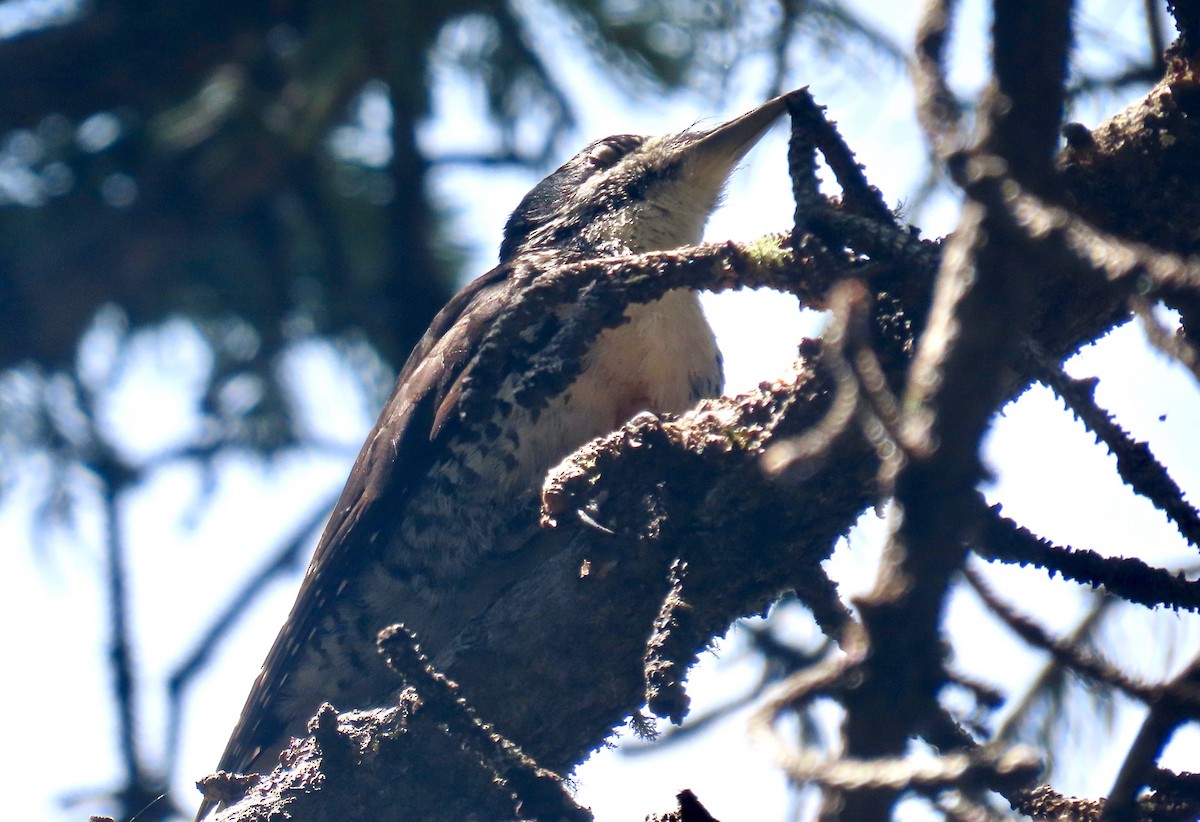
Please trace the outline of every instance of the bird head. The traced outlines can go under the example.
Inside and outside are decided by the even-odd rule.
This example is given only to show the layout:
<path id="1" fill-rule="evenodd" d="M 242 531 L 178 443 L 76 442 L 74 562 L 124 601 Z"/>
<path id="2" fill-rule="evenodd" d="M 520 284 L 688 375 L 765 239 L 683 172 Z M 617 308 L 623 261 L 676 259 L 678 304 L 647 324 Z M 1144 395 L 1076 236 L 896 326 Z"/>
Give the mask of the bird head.
<path id="1" fill-rule="evenodd" d="M 724 184 L 739 161 L 787 108 L 783 97 L 777 97 L 737 118 L 707 130 L 690 130 L 659 137 L 615 135 L 594 142 L 535 186 L 523 199 L 506 224 L 500 257 L 506 263 L 522 253 L 550 251 L 588 257 L 666 250 L 699 242 L 705 223 L 719 201 Z"/>

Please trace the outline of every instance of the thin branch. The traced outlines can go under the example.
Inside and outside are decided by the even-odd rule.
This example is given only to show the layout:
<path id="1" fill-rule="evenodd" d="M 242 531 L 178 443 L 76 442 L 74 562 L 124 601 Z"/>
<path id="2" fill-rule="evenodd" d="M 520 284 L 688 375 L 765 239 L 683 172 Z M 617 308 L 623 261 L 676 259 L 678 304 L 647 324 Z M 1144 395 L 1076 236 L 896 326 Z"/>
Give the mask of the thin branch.
<path id="1" fill-rule="evenodd" d="M 1043 785 L 1017 795 L 1013 798 L 1012 807 L 1019 812 L 1036 820 L 1054 820 L 1064 822 L 1098 822 L 1104 800 L 1093 800 L 1064 796 L 1048 786 Z"/>
<path id="2" fill-rule="evenodd" d="M 1162 75 L 1166 68 L 1165 61 L 1166 46 L 1163 35 L 1164 26 L 1162 4 L 1159 0 L 1143 0 L 1143 11 L 1146 23 L 1149 57 L 1158 72 L 1158 76 Z"/>
<path id="3" fill-rule="evenodd" d="M 1035 375 L 1059 396 L 1067 406 L 1105 445 L 1116 459 L 1118 472 L 1125 484 L 1166 514 L 1192 546 L 1200 547 L 1200 512 L 1185 500 L 1183 491 L 1145 443 L 1135 439 L 1113 420 L 1112 416 L 1095 402 L 1094 393 L 1097 381 L 1075 379 L 1066 374 L 1059 365 L 1034 355 Z"/>
<path id="4" fill-rule="evenodd" d="M 916 58 L 913 64 L 913 79 L 917 100 L 917 112 L 918 120 L 935 155 L 945 155 L 962 147 L 966 142 L 962 121 L 962 110 L 949 85 L 945 64 L 945 54 L 953 23 L 953 16 L 956 4 L 955 0 L 926 0 L 917 31 L 915 48 Z"/>
<path id="5" fill-rule="evenodd" d="M 1101 818 L 1105 820 L 1122 820 L 1128 818 L 1136 808 L 1138 793 L 1154 773 L 1159 756 L 1176 728 L 1181 724 L 1197 717 L 1196 695 L 1200 690 L 1200 657 L 1196 657 L 1178 676 L 1165 686 L 1161 699 L 1153 704 L 1128 752 L 1108 797 Z"/>
<path id="6" fill-rule="evenodd" d="M 167 760 L 172 766 L 177 762 L 184 704 L 188 691 L 200 673 L 206 668 L 226 637 L 239 623 L 244 614 L 255 604 L 267 589 L 270 582 L 296 567 L 304 558 L 306 549 L 311 548 L 312 534 L 322 527 L 337 499 L 336 495 L 321 504 L 313 507 L 309 516 L 293 529 L 291 534 L 269 554 L 267 560 L 246 578 L 196 642 L 188 656 L 174 668 L 167 681 L 168 703 L 167 746 Z"/>
<path id="7" fill-rule="evenodd" d="M 1030 319 L 1037 283 L 1033 248 L 1025 235 L 1009 236 L 983 203 L 968 201 L 954 237 L 943 256 L 930 317 L 909 372 L 901 444 L 909 461 L 897 476 L 892 528 L 874 591 L 858 603 L 870 652 L 861 665 L 862 685 L 846 694 L 843 733 L 849 759 L 890 759 L 902 755 L 908 736 L 940 715 L 936 693 L 946 680 L 940 629 L 941 617 L 951 578 L 965 559 L 964 540 L 976 516 L 971 498 L 982 473 L 978 446 L 991 417 L 1005 398 L 1008 363 Z M 1062 107 L 1071 11 L 1070 1 L 1040 4 L 1035 13 L 1021 3 L 999 1 L 995 5 L 995 90 L 985 107 L 986 125 L 974 164 L 986 168 L 991 154 L 1017 179 L 1040 189 L 1050 177 Z M 827 793 L 821 817 L 865 821 L 888 819 L 898 794 L 896 787 L 878 784 Z M 942 43 L 934 34 L 928 65 L 936 84 Z M 943 9 L 943 21 L 930 26 L 945 33 L 949 10 Z"/>
<path id="8" fill-rule="evenodd" d="M 1016 811 L 1035 820 L 1045 820 L 1049 822 L 1100 822 L 1106 803 L 1104 799 L 1093 799 L 1064 796 L 1045 784 L 1036 788 L 1020 792 L 1010 797 L 1011 806 Z M 1178 798 L 1164 791 L 1160 793 L 1138 797 L 1135 808 L 1129 809 L 1121 819 L 1141 822 L 1193 822 L 1197 817 L 1197 802 L 1193 796 Z"/>
<path id="9" fill-rule="evenodd" d="M 898 446 L 901 416 L 897 399 L 889 392 L 883 367 L 871 345 L 869 326 L 870 294 L 862 281 L 848 280 L 833 286 L 827 303 L 833 318 L 826 332 L 821 365 L 828 370 L 835 386 L 833 399 L 828 413 L 815 425 L 796 436 L 773 443 L 762 455 L 762 468 L 769 477 L 810 476 L 856 417 L 864 438 L 871 444 L 880 461 L 880 489 L 889 489 L 904 460 Z M 828 635 L 839 637 L 840 631 Z"/>
<path id="10" fill-rule="evenodd" d="M 1138 294 L 1153 295 L 1200 291 L 1200 260 L 1160 251 L 1146 244 L 1117 237 L 1092 225 L 1078 215 L 1064 208 L 1052 205 L 1026 190 L 1013 186 L 1006 181 L 999 188 L 989 185 L 994 194 L 988 196 L 982 185 L 985 181 L 981 178 L 978 186 L 968 185 L 968 194 L 995 204 L 1007 203 L 1007 207 L 1018 224 L 1033 238 L 1044 239 L 1057 234 L 1074 255 L 1112 282 L 1127 285 Z M 1008 194 L 1003 197 L 994 196 L 1002 191 Z"/>
<path id="11" fill-rule="evenodd" d="M 1131 86 L 1151 86 L 1163 76 L 1164 66 L 1160 58 L 1127 66 L 1112 74 L 1082 76 L 1075 80 L 1068 89 L 1068 95 L 1072 100 L 1098 92 L 1117 92 Z M 1147 0 L 1148 4 L 1154 0 Z"/>
<path id="12" fill-rule="evenodd" d="M 1135 557 L 1107 557 L 1090 550 L 1074 549 L 1057 545 L 1034 534 L 1012 520 L 1001 515 L 999 506 L 991 506 L 985 513 L 974 549 L 983 559 L 1024 565 L 1032 564 L 1062 576 L 1093 587 L 1102 586 L 1111 594 L 1129 602 L 1153 608 L 1162 606 L 1200 612 L 1200 581 L 1189 580 L 1183 572 L 1154 567 Z"/>
<path id="13" fill-rule="evenodd" d="M 83 464 L 95 475 L 101 486 L 101 503 L 104 522 L 104 580 L 108 613 L 107 657 L 117 718 L 117 736 L 123 783 L 116 793 L 121 815 L 128 816 L 153 808 L 147 819 L 164 818 L 171 810 L 157 802 L 163 793 L 161 781 L 146 768 L 139 748 L 138 705 L 138 679 L 133 652 L 134 634 L 129 606 L 127 550 L 121 519 L 121 498 L 144 477 L 140 471 L 126 462 L 106 441 L 97 427 L 96 398 L 90 387 L 80 381 L 77 373 L 68 378 L 84 428 L 73 441 L 66 437 L 72 460 Z"/>
<path id="14" fill-rule="evenodd" d="M 1067 669 L 1059 658 L 1051 657 L 1042 668 L 1032 684 L 1027 688 L 1021 699 L 1009 713 L 994 734 L 994 739 L 1007 740 L 1016 738 L 1021 728 L 1039 704 L 1050 703 L 1045 713 L 1057 718 L 1061 702 L 1059 698 Z M 1090 640 L 1104 616 L 1118 601 L 1110 597 L 1095 598 L 1086 614 L 1062 641 L 1078 648 Z M 1054 721 L 1048 715 L 1047 721 Z M 1053 767 L 1052 761 L 1047 765 Z"/>
<path id="15" fill-rule="evenodd" d="M 820 151 L 843 192 L 842 202 L 848 212 L 888 225 L 894 225 L 895 220 L 880 191 L 868 181 L 853 152 L 837 130 L 836 125 L 824 116 L 824 108 L 817 105 L 809 91 L 805 88 L 788 96 L 788 111 L 792 118 L 792 140 L 802 145 L 811 145 Z"/>
<path id="16" fill-rule="evenodd" d="M 931 759 L 912 757 L 887 757 L 856 760 L 848 757 L 830 760 L 818 753 L 809 751 L 793 753 L 779 762 L 792 780 L 800 784 L 813 783 L 825 788 L 847 792 L 861 792 L 867 790 L 883 790 L 896 793 L 911 790 L 931 794 L 950 788 L 973 791 L 1032 782 L 1041 770 L 1042 764 L 1035 752 L 1028 748 L 996 749 L 982 746 L 973 752 L 945 754 Z"/>
<path id="17" fill-rule="evenodd" d="M 963 569 L 964 576 L 986 606 L 1012 630 L 1030 645 L 1051 654 L 1062 664 L 1074 671 L 1096 682 L 1119 690 L 1128 696 L 1153 706 L 1166 697 L 1183 705 L 1191 712 L 1200 712 L 1200 689 L 1187 684 L 1147 685 L 1127 675 L 1110 662 L 1071 643 L 1054 637 L 1030 618 L 1020 614 L 999 599 L 976 571 L 968 567 Z"/>
<path id="18" fill-rule="evenodd" d="M 793 216 L 793 241 L 797 243 L 809 229 L 811 216 L 829 206 L 829 200 L 820 192 L 820 183 L 817 172 L 817 147 L 809 137 L 809 129 L 799 125 L 802 117 L 792 114 L 792 133 L 788 144 L 787 161 L 794 205 Z M 807 89 L 802 89 L 788 99 L 789 115 L 795 100 L 801 93 L 811 102 Z M 812 107 L 800 105 L 801 114 Z"/>
<path id="19" fill-rule="evenodd" d="M 774 724 L 784 713 L 824 696 L 845 696 L 847 689 L 854 689 L 863 659 L 863 634 L 857 628 L 845 656 L 832 656 L 813 669 L 792 675 L 778 692 L 750 717 L 749 728 L 752 739 L 767 748 L 792 780 L 799 784 L 811 783 L 852 795 L 868 790 L 898 793 L 908 790 L 933 792 L 952 787 L 968 790 L 1028 784 L 1041 769 L 1040 760 L 1027 749 L 979 746 L 933 758 L 879 757 L 863 760 L 845 756 L 833 761 L 815 751 L 794 751 L 774 732 Z"/>
<path id="20" fill-rule="evenodd" d="M 871 24 L 868 18 L 855 16 L 847 5 L 836 0 L 810 0 L 810 6 L 815 13 L 843 28 L 846 33 L 859 35 L 867 41 L 874 55 L 881 55 L 894 63 L 898 67 L 903 67 L 908 63 L 909 55 L 906 48 L 898 42 L 886 31 Z"/>
<path id="21" fill-rule="evenodd" d="M 829 411 L 818 423 L 797 436 L 777 441 L 766 450 L 762 458 L 762 468 L 768 476 L 779 477 L 789 474 L 812 476 L 816 467 L 828 454 L 835 441 L 846 432 L 859 407 L 859 384 L 847 360 L 846 349 L 867 308 L 868 294 L 861 282 L 847 281 L 834 288 L 829 300 L 834 319 L 826 333 L 825 355 L 820 361 L 834 381 L 835 389 Z"/>
<path id="22" fill-rule="evenodd" d="M 803 14 L 809 11 L 810 3 L 805 0 L 778 0 L 781 16 L 774 30 L 769 50 L 772 67 L 772 77 L 767 97 L 775 97 L 783 93 L 790 65 L 788 53 L 797 23 Z"/>
<path id="23" fill-rule="evenodd" d="M 521 19 L 524 13 L 520 4 L 506 2 L 497 4 L 494 8 L 494 19 L 507 45 L 513 48 L 518 62 L 523 64 L 533 75 L 553 104 L 554 113 L 551 119 L 551 126 L 546 129 L 546 137 L 539 149 L 543 162 L 551 156 L 555 140 L 575 124 L 574 109 L 562 86 L 556 79 L 537 48 L 530 41 L 531 21 Z M 511 135 L 506 141 L 511 143 Z"/>
<path id="24" fill-rule="evenodd" d="M 552 819 L 567 822 L 592 822 L 592 814 L 574 802 L 560 777 L 540 767 L 517 746 L 480 720 L 459 692 L 458 685 L 435 670 L 422 652 L 413 635 L 402 626 L 396 625 L 379 632 L 378 645 L 389 666 L 419 693 L 425 709 L 432 712 L 439 726 L 481 764 L 493 772 L 498 783 L 512 791 L 516 798 L 516 811 L 521 819 Z"/>
<path id="25" fill-rule="evenodd" d="M 848 632 L 855 624 L 854 619 L 839 595 L 837 585 L 822 566 L 814 563 L 810 566 L 799 566 L 792 583 L 792 589 L 798 601 L 809 610 L 822 633 L 840 643 L 845 641 Z"/>
<path id="26" fill-rule="evenodd" d="M 1144 298 L 1132 297 L 1129 302 L 1135 314 L 1141 322 L 1148 341 L 1157 349 L 1167 356 L 1185 367 L 1200 381 L 1200 352 L 1185 335 L 1171 332 L 1155 317 L 1151 306 Z"/>
<path id="27" fill-rule="evenodd" d="M 545 152 L 533 153 L 524 153 L 514 148 L 497 151 L 457 151 L 440 153 L 427 158 L 432 167 L 444 166 L 511 167 L 529 169 L 538 168 L 546 163 Z"/>
<path id="28" fill-rule="evenodd" d="M 111 478 L 103 477 L 104 486 L 103 495 L 105 554 L 105 576 L 109 614 L 108 659 L 113 681 L 113 696 L 118 712 L 118 735 L 125 785 L 132 787 L 140 781 L 141 762 L 138 750 L 137 703 L 137 688 L 131 649 L 131 642 L 126 584 L 128 571 L 125 566 L 125 548 L 120 521 L 119 490 L 110 483 Z"/>
<path id="29" fill-rule="evenodd" d="M 678 744 L 684 744 L 741 709 L 756 702 L 768 689 L 778 685 L 780 680 L 797 672 L 808 670 L 826 659 L 832 647 L 832 640 L 826 639 L 811 651 L 796 647 L 778 636 L 779 621 L 772 618 L 779 612 L 777 607 L 772 610 L 772 617 L 761 628 L 750 623 L 737 626 L 739 633 L 747 635 L 749 646 L 741 653 L 763 661 L 761 673 L 754 685 L 735 697 L 700 714 L 690 714 L 683 725 L 668 730 L 654 737 L 647 743 L 622 744 L 621 752 L 622 756 L 637 756 L 656 753 Z M 800 725 L 801 738 L 810 731 L 814 739 L 819 737 L 820 729 L 808 714 L 798 711 L 796 715 Z M 823 747 L 820 742 L 814 742 L 819 747 Z"/>

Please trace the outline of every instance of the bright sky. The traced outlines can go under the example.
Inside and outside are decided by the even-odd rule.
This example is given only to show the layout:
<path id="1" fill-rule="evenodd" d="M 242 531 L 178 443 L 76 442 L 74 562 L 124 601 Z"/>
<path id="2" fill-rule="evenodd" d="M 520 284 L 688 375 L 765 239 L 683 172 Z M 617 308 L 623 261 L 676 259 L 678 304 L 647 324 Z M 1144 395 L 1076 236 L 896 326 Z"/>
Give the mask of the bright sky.
<path id="1" fill-rule="evenodd" d="M 162 755 L 163 680 L 239 580 L 256 567 L 261 552 L 339 487 L 376 410 L 361 402 L 328 402 L 358 395 L 328 348 L 308 345 L 294 357 L 317 429 L 344 448 L 329 453 L 286 456 L 270 469 L 232 455 L 221 461 L 211 499 L 190 466 L 167 468 L 127 503 L 133 618 L 144 702 L 143 742 L 152 760 Z M 7 492 L 0 514 L 1 621 L 15 628 L 0 635 L 0 658 L 27 661 L 19 675 L 4 677 L 0 695 L 8 705 L 51 708 L 70 717 L 70 727 L 39 726 L 18 745 L 0 746 L 0 772 L 18 776 L 20 789 L 7 791 L 12 818 L 77 819 L 103 808 L 91 802 L 65 810 L 58 804 L 70 791 L 98 790 L 117 781 L 114 724 L 105 677 L 99 519 L 86 505 L 78 513 L 80 540 L 58 531 L 34 551 L 28 527 L 30 504 L 46 475 L 41 464 Z M 1007 411 L 988 442 L 988 458 L 1000 476 L 990 493 L 1012 515 L 1046 536 L 1103 552 L 1190 561 L 1194 557 L 1162 517 L 1118 485 L 1107 457 L 1047 392 L 1033 391 Z M 613 750 L 599 752 L 577 774 L 581 799 L 603 820 L 628 820 L 671 808 L 675 791 L 691 786 L 719 819 L 782 818 L 789 802 L 783 781 L 746 738 L 743 713 L 670 752 L 629 757 Z M 1145 348 L 1138 328 L 1119 331 L 1071 361 L 1072 374 L 1102 376 L 1099 399 L 1161 455 L 1171 454 L 1176 478 L 1195 498 L 1200 491 L 1200 403 L 1192 379 Z M 894 202 L 915 190 L 922 166 L 906 79 L 884 65 L 832 67 L 818 55 L 801 60 L 793 84 L 811 84 L 816 100 L 827 105 L 876 184 Z M 132 454 L 149 455 L 188 436 L 192 421 L 186 412 L 208 360 L 196 333 L 178 322 L 136 339 L 134 357 L 103 413 Z M 270 592 L 227 644 L 189 703 L 178 785 L 186 798 L 189 783 L 213 767 L 259 665 L 295 594 L 295 578 Z M 771 294 L 743 293 L 705 299 L 727 359 L 730 392 L 744 390 L 786 368 L 799 336 L 818 332 L 821 318 L 808 313 L 799 324 L 794 299 Z M 717 102 L 698 92 L 644 106 L 630 106 L 620 90 L 599 84 L 592 68 L 568 59 L 559 77 L 568 88 L 590 88 L 576 142 L 624 131 L 660 134 L 701 120 L 718 121 L 761 102 L 762 77 L 742 76 L 728 100 Z M 788 227 L 790 216 L 783 127 L 758 146 L 728 189 L 727 206 L 710 222 L 710 239 L 745 238 Z M 506 214 L 534 181 L 528 174 L 452 168 L 436 176 L 438 194 L 457 209 L 460 232 L 473 239 L 473 271 L 490 268 Z M 982 628 L 978 604 L 965 594 L 953 600 L 949 618 L 960 666 L 1006 687 L 1030 681 L 1041 663 L 1002 631 Z M 1131 610 L 1109 630 L 1111 635 L 1145 637 L 1144 673 L 1155 677 L 1189 657 L 1200 641 L 1195 615 L 1148 614 Z M 1020 607 L 1065 633 L 1086 607 L 1084 592 L 1035 572 L 1014 570 L 995 575 Z M 691 678 L 697 713 L 741 693 L 760 673 L 735 632 Z M 472 139 L 477 98 L 447 75 L 424 140 L 447 150 Z M 847 593 L 869 589 L 883 529 L 869 514 L 828 565 Z M 1141 31 L 1137 4 L 1096 0 L 1086 5 L 1086 24 L 1112 36 L 1084 59 L 1106 61 Z M 965 30 L 957 45 L 958 82 L 970 89 L 983 74 L 981 2 L 970 2 L 961 12 Z M 1117 764 L 1115 760 L 1075 773 L 1066 768 L 1059 786 L 1082 794 L 1106 791 Z M 917 4 L 863 3 L 862 9 L 887 9 L 886 26 L 909 43 Z M 942 202 L 917 220 L 929 236 L 952 228 L 953 204 Z M 1118 755 L 1139 721 L 1136 711 L 1122 710 L 1113 749 Z M 1090 125 L 1124 105 L 1117 99 L 1071 115 Z M 1081 721 L 1076 743 L 1083 749 L 1096 750 L 1095 722 Z M 1168 753 L 1174 757 L 1195 756 L 1197 736 L 1189 732 Z M 799 612 L 788 617 L 798 638 L 812 637 L 811 623 Z M 552 52 L 562 33 L 548 27 L 543 40 Z M 112 337 L 99 330 L 92 341 L 101 352 Z"/>

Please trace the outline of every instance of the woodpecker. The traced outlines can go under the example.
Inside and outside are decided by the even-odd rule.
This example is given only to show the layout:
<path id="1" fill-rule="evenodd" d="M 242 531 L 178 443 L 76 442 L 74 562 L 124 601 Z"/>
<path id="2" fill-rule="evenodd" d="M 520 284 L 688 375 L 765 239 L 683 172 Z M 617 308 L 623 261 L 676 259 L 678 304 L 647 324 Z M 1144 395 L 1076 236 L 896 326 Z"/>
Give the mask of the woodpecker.
<path id="1" fill-rule="evenodd" d="M 543 270 L 587 259 L 696 245 L 733 168 L 786 109 L 781 96 L 714 128 L 654 137 L 619 134 L 592 143 L 533 188 L 522 200 L 505 225 L 499 265 L 464 288 L 438 314 L 402 369 L 394 390 L 359 455 L 307 569 L 295 603 L 259 673 L 218 767 L 229 772 L 269 771 L 292 735 L 303 735 L 307 719 L 327 700 L 340 709 L 386 705 L 400 685 L 376 653 L 376 632 L 400 621 L 415 632 L 433 660 L 521 573 L 521 558 L 539 538 L 536 503 L 546 471 L 576 448 L 615 429 L 638 412 L 679 413 L 723 388 L 721 355 L 694 291 L 674 289 L 655 302 L 628 307 L 624 324 L 601 333 L 590 346 L 577 379 L 536 415 L 515 407 L 497 425 L 471 428 L 458 411 L 464 378 L 489 326 L 506 310 L 520 285 L 515 270 Z M 512 407 L 512 379 L 499 388 L 495 404 Z M 197 819 L 212 807 L 206 800 Z"/>

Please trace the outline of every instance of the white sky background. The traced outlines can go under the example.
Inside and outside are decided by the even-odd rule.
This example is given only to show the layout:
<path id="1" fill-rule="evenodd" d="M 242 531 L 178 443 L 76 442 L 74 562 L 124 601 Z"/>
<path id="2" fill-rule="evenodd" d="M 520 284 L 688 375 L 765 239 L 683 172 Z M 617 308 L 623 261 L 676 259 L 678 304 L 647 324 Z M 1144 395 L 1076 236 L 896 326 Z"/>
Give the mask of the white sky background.
<path id="1" fill-rule="evenodd" d="M 201 480 L 187 465 L 163 470 L 125 505 L 133 616 L 142 697 L 143 744 L 152 759 L 160 755 L 164 710 L 162 682 L 238 583 L 309 509 L 338 489 L 377 410 L 366 405 L 330 349 L 312 344 L 293 357 L 317 430 L 344 449 L 285 457 L 270 467 L 232 455 L 221 460 L 212 500 L 203 501 Z M 0 507 L 0 624 L 17 627 L 0 635 L 0 659 L 29 661 L 30 674 L 0 679 L 0 698 L 25 712 L 72 705 L 70 728 L 39 729 L 17 745 L 0 746 L 0 773 L 20 776 L 5 794 L 11 819 L 79 819 L 105 808 L 92 802 L 64 810 L 59 802 L 70 792 L 101 788 L 116 782 L 115 724 L 106 677 L 99 521 L 94 511 L 80 509 L 78 534 L 55 533 L 42 552 L 30 547 L 29 512 L 45 471 L 29 470 Z M 1135 554 L 1154 561 L 1194 562 L 1195 555 L 1155 510 L 1120 486 L 1109 458 L 1046 391 L 1032 391 L 1006 413 L 989 439 L 987 455 L 999 478 L 990 492 L 1014 518 L 1049 538 L 1109 554 Z M 783 819 L 789 800 L 781 777 L 746 739 L 743 714 L 668 753 L 632 757 L 604 750 L 579 770 L 580 797 L 603 820 L 633 820 L 671 807 L 675 791 L 690 786 L 720 819 Z M 1102 376 L 1098 399 L 1161 456 L 1170 455 L 1175 478 L 1195 499 L 1200 488 L 1200 401 L 1190 377 L 1144 347 L 1139 329 L 1130 325 L 1072 360 L 1071 374 Z M 801 61 L 792 85 L 810 84 L 891 203 L 913 192 L 923 166 L 907 78 L 882 65 L 840 65 L 815 57 Z M 189 437 L 195 422 L 186 412 L 207 365 L 207 353 L 195 332 L 178 322 L 134 340 L 135 354 L 103 414 L 132 455 L 149 456 Z M 276 585 L 237 631 L 194 691 L 184 730 L 180 793 L 215 764 L 256 671 L 290 605 L 298 579 Z M 730 391 L 744 390 L 784 369 L 801 334 L 817 332 L 821 319 L 808 314 L 799 325 L 793 298 L 742 292 L 705 299 L 726 356 Z M 578 146 L 608 133 L 673 131 L 699 120 L 716 122 L 761 102 L 762 77 L 739 77 L 728 100 L 716 101 L 700 92 L 632 107 L 623 91 L 600 83 L 593 68 L 570 61 L 556 68 L 565 87 L 590 90 L 582 104 Z M 789 227 L 791 211 L 785 160 L 785 127 L 779 127 L 757 148 L 729 186 L 726 207 L 710 222 L 710 239 L 744 238 Z M 471 242 L 472 272 L 491 267 L 505 217 L 535 177 L 508 171 L 453 168 L 435 176 L 438 194 L 458 211 L 456 233 Z M 1010 689 L 1032 680 L 1042 662 L 1002 631 L 983 627 L 978 604 L 964 594 L 953 600 L 948 618 L 960 667 Z M 1107 632 L 1145 647 L 1141 673 L 1156 678 L 1191 657 L 1200 639 L 1196 615 L 1152 614 L 1130 608 Z M 1034 571 L 992 573 L 1019 607 L 1065 634 L 1086 609 L 1085 591 Z M 735 632 L 692 678 L 697 713 L 741 693 L 759 674 Z M 1140 3 L 1099 0 L 1084 5 L 1083 22 L 1109 38 L 1081 57 L 1101 66 L 1142 42 Z M 478 147 L 473 115 L 480 102 L 448 76 L 423 140 L 440 151 Z M 828 565 L 848 593 L 869 589 L 883 524 L 869 515 Z M 1110 759 L 1078 772 L 1065 768 L 1055 786 L 1083 795 L 1105 792 L 1141 714 L 1127 709 L 1120 712 Z M 961 88 L 975 88 L 985 72 L 982 2 L 964 4 L 954 60 Z M 887 9 L 879 24 L 909 44 L 919 4 L 863 3 L 863 10 Z M 929 237 L 950 230 L 956 213 L 952 203 L 940 203 L 917 220 Z M 1167 752 L 1176 767 L 1197 770 L 1198 735 L 1188 730 Z M 1085 709 L 1077 744 L 1086 751 L 1109 746 Z M 1070 116 L 1092 126 L 1125 104 L 1115 98 Z M 101 362 L 110 336 L 97 332 L 89 361 Z M 797 637 L 811 637 L 811 623 L 795 614 Z M 562 42 L 561 32 L 547 28 L 546 46 Z"/>

